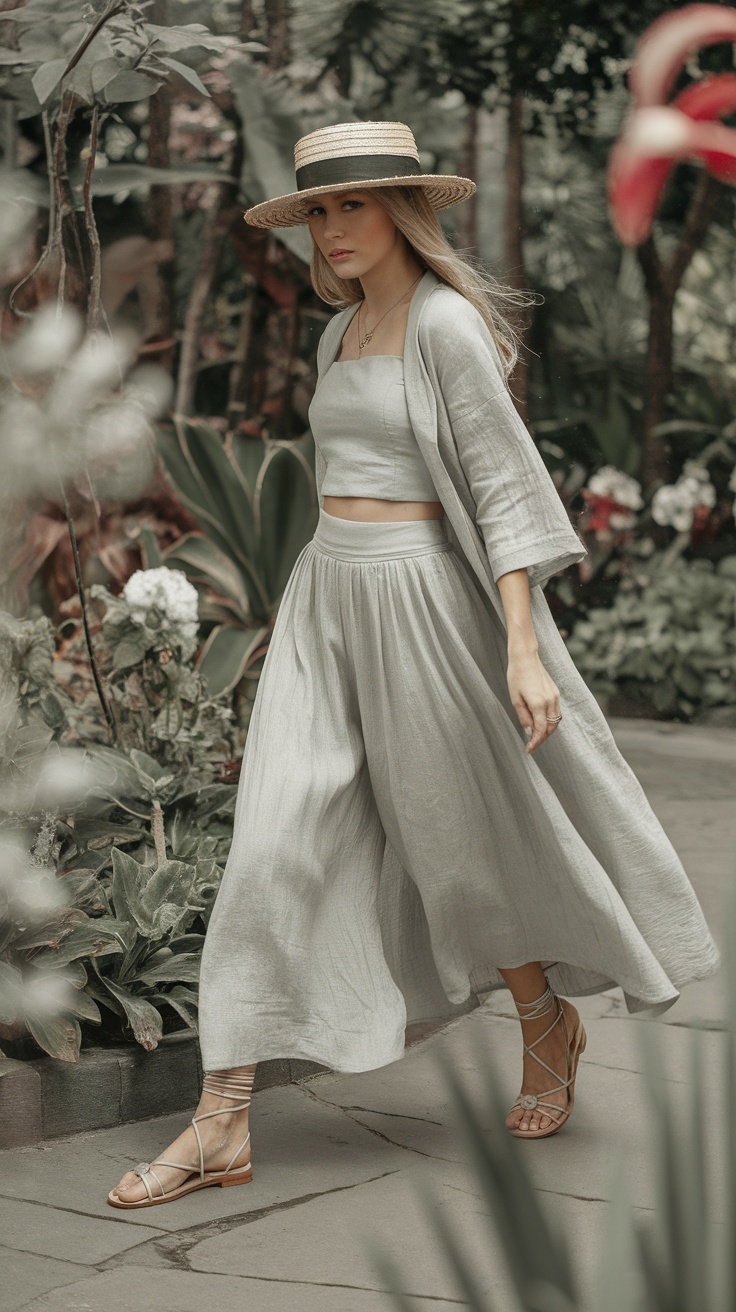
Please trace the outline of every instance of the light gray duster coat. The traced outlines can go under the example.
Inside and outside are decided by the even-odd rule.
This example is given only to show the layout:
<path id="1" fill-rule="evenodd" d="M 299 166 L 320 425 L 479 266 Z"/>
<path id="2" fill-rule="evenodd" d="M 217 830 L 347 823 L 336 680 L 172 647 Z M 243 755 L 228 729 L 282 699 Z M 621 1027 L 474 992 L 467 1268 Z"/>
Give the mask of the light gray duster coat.
<path id="1" fill-rule="evenodd" d="M 683 983 L 714 973 L 720 957 L 685 871 L 634 774 L 619 751 L 601 708 L 575 667 L 552 616 L 542 589 L 552 574 L 583 558 L 587 551 L 572 526 L 547 469 L 510 397 L 497 347 L 484 319 L 468 300 L 427 269 L 411 299 L 404 349 L 404 376 L 407 405 L 415 436 L 445 511 L 449 536 L 472 572 L 489 615 L 489 639 L 497 650 L 498 679 L 493 690 L 526 744 L 506 683 L 506 625 L 497 579 L 506 572 L 525 566 L 530 574 L 532 615 L 542 662 L 559 689 L 563 719 L 554 734 L 529 759 L 529 769 L 541 771 L 539 796 L 550 817 L 550 841 L 563 847 L 570 861 L 589 863 L 604 899 L 621 897 L 641 936 L 637 966 L 629 979 L 614 980 L 597 970 L 596 943 L 580 943 L 571 961 L 544 962 L 551 984 L 561 994 L 576 995 L 601 991 L 620 983 L 629 1010 L 663 1011 L 674 1002 Z M 380 914 L 386 959 L 407 1003 L 408 1020 L 457 1013 L 475 1006 L 477 996 L 448 998 L 437 973 L 419 893 L 387 841 L 381 879 Z M 334 315 L 321 336 L 316 357 L 320 378 L 335 359 L 357 303 Z M 470 986 L 479 991 L 504 984 L 491 963 Z M 317 492 L 321 507 L 325 463 L 317 447 L 315 454 Z M 564 916 L 564 908 L 549 905 L 546 914 Z M 540 869 L 540 897 L 544 899 L 544 873 Z"/>

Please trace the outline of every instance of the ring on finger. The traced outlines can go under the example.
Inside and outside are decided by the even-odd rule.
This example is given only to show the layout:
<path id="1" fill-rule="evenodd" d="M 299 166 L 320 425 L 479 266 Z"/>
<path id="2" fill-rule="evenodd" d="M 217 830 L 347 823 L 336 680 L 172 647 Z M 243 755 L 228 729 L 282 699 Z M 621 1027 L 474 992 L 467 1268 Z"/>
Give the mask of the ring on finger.
<path id="1" fill-rule="evenodd" d="M 554 717 L 546 717 L 547 722 L 557 723 L 563 718 L 561 713 Z"/>

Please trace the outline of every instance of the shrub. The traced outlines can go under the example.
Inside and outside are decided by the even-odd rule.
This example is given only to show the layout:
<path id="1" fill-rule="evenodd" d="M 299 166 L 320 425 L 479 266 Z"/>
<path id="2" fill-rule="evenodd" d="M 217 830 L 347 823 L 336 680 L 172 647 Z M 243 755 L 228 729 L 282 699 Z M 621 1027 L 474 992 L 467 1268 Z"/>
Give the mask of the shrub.
<path id="1" fill-rule="evenodd" d="M 639 564 L 621 583 L 609 607 L 593 607 L 574 626 L 566 644 L 580 672 L 594 691 L 604 693 L 624 692 L 652 706 L 663 715 L 687 720 L 707 708 L 736 706 L 736 555 L 723 557 L 716 564 L 707 558 L 669 562 L 663 552 Z"/>

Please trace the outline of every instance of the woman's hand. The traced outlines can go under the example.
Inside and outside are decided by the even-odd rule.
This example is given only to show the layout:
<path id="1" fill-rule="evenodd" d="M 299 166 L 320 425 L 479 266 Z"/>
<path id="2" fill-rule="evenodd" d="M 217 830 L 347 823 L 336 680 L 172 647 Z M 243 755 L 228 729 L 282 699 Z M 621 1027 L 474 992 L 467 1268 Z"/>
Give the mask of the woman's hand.
<path id="1" fill-rule="evenodd" d="M 512 702 L 523 727 L 530 732 L 526 752 L 532 752 L 553 733 L 557 726 L 555 720 L 560 714 L 560 699 L 559 690 L 541 662 L 531 612 L 529 581 L 527 570 L 520 568 L 500 576 L 497 583 L 504 608 L 507 625 L 507 681 Z"/>
<path id="2" fill-rule="evenodd" d="M 547 672 L 536 652 L 509 651 L 507 678 L 510 695 L 521 725 L 531 732 L 526 751 L 530 754 L 555 731 L 557 724 L 550 717 L 560 716 L 560 698 L 558 688 Z"/>

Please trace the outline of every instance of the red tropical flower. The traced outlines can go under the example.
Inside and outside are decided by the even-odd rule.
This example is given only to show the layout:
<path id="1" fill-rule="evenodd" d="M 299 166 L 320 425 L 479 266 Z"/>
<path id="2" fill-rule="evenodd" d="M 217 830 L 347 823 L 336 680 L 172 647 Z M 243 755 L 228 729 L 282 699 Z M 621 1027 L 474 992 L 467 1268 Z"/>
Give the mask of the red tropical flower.
<path id="1" fill-rule="evenodd" d="M 736 110 L 736 74 L 710 75 L 682 90 L 672 101 L 666 100 L 678 75 L 689 56 L 703 46 L 736 39 L 736 10 L 713 4 L 692 4 L 663 15 L 647 28 L 637 47 L 628 82 L 634 104 L 609 157 L 608 194 L 612 223 L 621 241 L 628 245 L 638 245 L 649 235 L 661 192 L 676 161 L 700 158 L 710 173 L 724 181 L 736 184 L 736 131 L 716 120 Z"/>
<path id="2" fill-rule="evenodd" d="M 614 497 L 593 492 L 588 488 L 581 488 L 581 494 L 587 505 L 587 517 L 586 528 L 596 534 L 610 534 L 620 530 L 624 526 L 628 528 L 634 521 L 630 508 L 619 503 Z"/>

